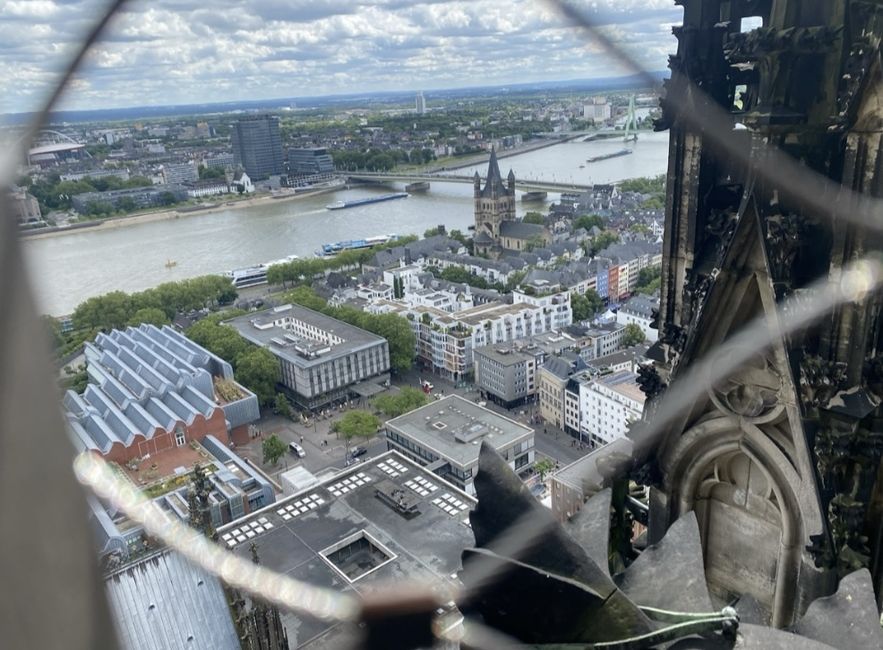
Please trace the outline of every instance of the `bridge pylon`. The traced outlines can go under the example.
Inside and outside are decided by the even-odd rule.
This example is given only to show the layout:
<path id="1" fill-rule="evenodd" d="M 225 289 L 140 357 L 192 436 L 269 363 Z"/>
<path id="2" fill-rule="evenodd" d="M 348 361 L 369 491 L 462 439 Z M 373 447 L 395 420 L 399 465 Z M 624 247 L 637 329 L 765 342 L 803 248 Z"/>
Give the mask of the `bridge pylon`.
<path id="1" fill-rule="evenodd" d="M 628 110 L 626 118 L 625 129 L 624 142 L 635 141 L 638 139 L 636 114 L 635 107 L 635 95 L 631 94 L 629 101 Z"/>

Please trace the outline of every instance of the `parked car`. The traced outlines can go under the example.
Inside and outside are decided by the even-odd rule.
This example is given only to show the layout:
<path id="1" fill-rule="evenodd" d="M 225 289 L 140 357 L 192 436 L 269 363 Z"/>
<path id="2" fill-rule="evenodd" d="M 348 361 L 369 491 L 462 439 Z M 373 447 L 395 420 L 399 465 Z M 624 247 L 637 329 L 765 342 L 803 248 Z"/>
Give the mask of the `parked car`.
<path id="1" fill-rule="evenodd" d="M 367 449 L 364 447 L 357 446 L 352 448 L 350 453 L 352 458 L 363 456 L 367 453 Z"/>
<path id="2" fill-rule="evenodd" d="M 289 448 L 290 452 L 296 455 L 300 458 L 304 458 L 306 455 L 305 451 L 301 445 L 294 442 L 289 443 Z"/>

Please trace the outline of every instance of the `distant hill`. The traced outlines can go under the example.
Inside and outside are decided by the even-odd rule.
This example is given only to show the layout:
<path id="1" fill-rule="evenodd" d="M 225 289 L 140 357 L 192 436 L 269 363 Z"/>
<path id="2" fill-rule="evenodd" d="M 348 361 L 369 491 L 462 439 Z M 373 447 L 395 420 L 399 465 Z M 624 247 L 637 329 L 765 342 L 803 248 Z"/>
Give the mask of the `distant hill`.
<path id="1" fill-rule="evenodd" d="M 299 108 L 318 108 L 335 105 L 342 107 L 347 105 L 360 106 L 367 104 L 397 104 L 414 99 L 415 91 L 377 92 L 309 97 L 283 98 L 260 100 L 178 105 L 148 106 L 91 110 L 73 110 L 53 112 L 49 123 L 105 122 L 193 115 L 220 114 L 241 111 L 275 111 L 287 109 L 294 104 Z M 611 78 L 531 82 L 491 86 L 428 90 L 423 91 L 428 98 L 453 98 L 508 94 L 516 95 L 547 90 L 592 92 L 637 88 L 645 86 L 638 74 Z M 26 123 L 35 113 L 8 113 L 0 115 L 0 124 L 13 125 Z M 650 73 L 660 81 L 668 76 L 668 71 Z"/>

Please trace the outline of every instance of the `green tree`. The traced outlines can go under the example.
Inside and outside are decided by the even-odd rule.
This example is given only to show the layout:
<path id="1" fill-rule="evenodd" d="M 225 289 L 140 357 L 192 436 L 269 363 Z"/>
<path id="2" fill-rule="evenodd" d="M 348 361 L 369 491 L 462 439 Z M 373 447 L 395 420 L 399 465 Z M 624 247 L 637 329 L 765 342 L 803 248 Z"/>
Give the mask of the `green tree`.
<path id="1" fill-rule="evenodd" d="M 619 242 L 619 237 L 616 233 L 608 231 L 604 231 L 591 240 L 589 254 L 594 257 L 611 245 Z"/>
<path id="2" fill-rule="evenodd" d="M 620 345 L 624 348 L 630 347 L 645 342 L 645 335 L 640 326 L 634 323 L 630 323 L 625 326 L 625 331 Z"/>
<path id="3" fill-rule="evenodd" d="M 308 286 L 301 286 L 284 294 L 283 298 L 285 302 L 300 305 L 318 311 L 324 310 L 327 306 L 327 302 L 319 296 Z"/>
<path id="4" fill-rule="evenodd" d="M 117 209 L 122 212 L 131 212 L 137 209 L 137 205 L 133 198 L 129 196 L 123 196 L 118 200 L 117 205 Z"/>
<path id="5" fill-rule="evenodd" d="M 483 278 L 469 271 L 465 267 L 459 266 L 450 266 L 440 271 L 436 270 L 432 272 L 435 276 L 450 282 L 461 283 L 466 283 L 473 287 L 481 289 L 485 289 L 489 288 L 488 282 Z"/>
<path id="6" fill-rule="evenodd" d="M 657 265 L 658 266 L 646 267 L 639 271 L 636 289 L 637 292 L 646 293 L 651 293 L 659 288 L 659 281 L 661 274 L 661 267 Z"/>
<path id="7" fill-rule="evenodd" d="M 582 215 L 574 219 L 573 228 L 575 230 L 582 228 L 589 232 L 593 227 L 597 227 L 602 230 L 604 229 L 604 225 L 602 217 L 596 214 L 590 215 Z"/>
<path id="8" fill-rule="evenodd" d="M 351 410 L 333 424 L 332 430 L 349 443 L 353 438 L 358 437 L 368 438 L 376 433 L 380 427 L 381 421 L 373 414 L 363 410 Z"/>
<path id="9" fill-rule="evenodd" d="M 225 173 L 223 169 L 219 167 L 207 167 L 202 164 L 199 168 L 199 179 L 210 179 L 223 178 L 225 177 Z"/>
<path id="10" fill-rule="evenodd" d="M 528 252 L 541 248 L 545 247 L 546 242 L 544 238 L 540 235 L 535 235 L 530 238 L 526 242 L 524 250 Z"/>
<path id="11" fill-rule="evenodd" d="M 263 464 L 270 464 L 275 466 L 286 451 L 287 446 L 275 433 L 266 438 L 262 442 Z"/>
<path id="12" fill-rule="evenodd" d="M 555 469 L 555 463 L 550 459 L 546 457 L 543 457 L 535 461 L 534 466 L 535 471 L 540 475 L 540 480 L 544 481 L 547 474 L 548 474 Z"/>
<path id="13" fill-rule="evenodd" d="M 233 365 L 235 371 L 238 359 L 246 353 L 252 346 L 236 332 L 233 328 L 220 324 L 217 319 L 209 318 L 204 318 L 188 328 L 186 334 L 192 340 Z M 241 383 L 245 383 L 241 377 L 237 377 Z"/>
<path id="14" fill-rule="evenodd" d="M 597 314 L 604 310 L 605 306 L 604 301 L 595 289 L 588 289 L 584 295 L 589 304 L 589 309 L 592 314 Z"/>
<path id="15" fill-rule="evenodd" d="M 88 385 L 88 376 L 86 364 L 81 364 L 74 369 L 67 365 L 64 369 L 66 376 L 61 382 L 62 388 L 66 390 L 72 390 L 79 394 L 83 393 Z"/>
<path id="16" fill-rule="evenodd" d="M 590 290 L 594 295 L 591 299 L 588 295 L 574 294 L 571 297 L 571 303 L 573 314 L 573 321 L 580 322 L 591 319 L 603 307 L 603 303 L 600 298 L 594 290 Z M 597 296 L 597 301 L 593 299 Z"/>
<path id="17" fill-rule="evenodd" d="M 625 180 L 619 183 L 619 189 L 624 192 L 637 192 L 643 194 L 665 193 L 666 175 L 662 174 L 655 177 L 644 177 Z"/>
<path id="18" fill-rule="evenodd" d="M 173 192 L 166 191 L 161 193 L 156 197 L 156 201 L 158 205 L 163 206 L 170 206 L 178 202 Z"/>
<path id="19" fill-rule="evenodd" d="M 540 212 L 530 211 L 525 214 L 523 218 L 523 222 L 532 224 L 543 225 L 545 222 L 543 215 Z"/>
<path id="20" fill-rule="evenodd" d="M 136 327 L 141 324 L 146 323 L 158 326 L 169 324 L 170 320 L 163 310 L 155 307 L 148 307 L 137 310 L 128 321 L 128 325 Z"/>
<path id="21" fill-rule="evenodd" d="M 274 403 L 276 392 L 276 385 L 280 372 L 279 361 L 270 351 L 247 344 L 251 348 L 239 356 L 235 365 L 235 374 L 238 381 L 256 394 L 262 405 L 268 406 Z"/>
<path id="22" fill-rule="evenodd" d="M 391 370 L 396 373 L 408 371 L 413 365 L 415 357 L 416 343 L 416 337 L 407 319 L 395 314 L 374 315 L 365 322 L 364 328 L 386 339 L 389 347 L 390 362 Z"/>
<path id="23" fill-rule="evenodd" d="M 286 396 L 282 393 L 277 393 L 274 402 L 274 412 L 279 415 L 292 420 L 293 414 L 293 410 Z"/>
<path id="24" fill-rule="evenodd" d="M 397 417 L 403 414 L 424 406 L 429 399 L 423 391 L 413 387 L 404 387 L 396 394 L 387 394 L 379 396 L 374 400 L 374 406 L 385 415 L 388 417 Z"/>

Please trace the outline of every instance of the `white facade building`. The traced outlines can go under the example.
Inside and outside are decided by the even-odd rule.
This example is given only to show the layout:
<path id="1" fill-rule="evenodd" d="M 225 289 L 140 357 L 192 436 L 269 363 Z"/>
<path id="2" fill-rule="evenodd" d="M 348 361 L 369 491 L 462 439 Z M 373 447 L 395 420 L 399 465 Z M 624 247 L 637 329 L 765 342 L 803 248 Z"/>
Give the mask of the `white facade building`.
<path id="1" fill-rule="evenodd" d="M 616 316 L 616 322 L 621 325 L 635 324 L 639 326 L 644 334 L 646 341 L 652 343 L 658 341 L 658 330 L 652 327 L 651 324 L 654 320 L 653 311 L 659 308 L 659 298 L 641 294 L 637 294 L 624 304 L 620 308 Z"/>
<path id="2" fill-rule="evenodd" d="M 525 338 L 569 326 L 572 322 L 572 312 L 569 292 L 564 291 L 537 298 L 514 291 L 514 304 L 494 302 L 451 313 L 430 307 L 419 307 L 408 309 L 405 315 L 411 323 L 417 338 L 417 357 L 435 371 L 452 380 L 460 379 L 473 368 L 473 350 L 478 347 Z"/>
<path id="3" fill-rule="evenodd" d="M 591 380 L 582 381 L 579 388 L 580 412 L 579 432 L 583 441 L 591 441 L 595 446 L 607 444 L 626 435 L 630 423 L 639 419 L 642 415 L 645 397 L 637 382 L 637 374 L 627 371 L 622 371 Z"/>

